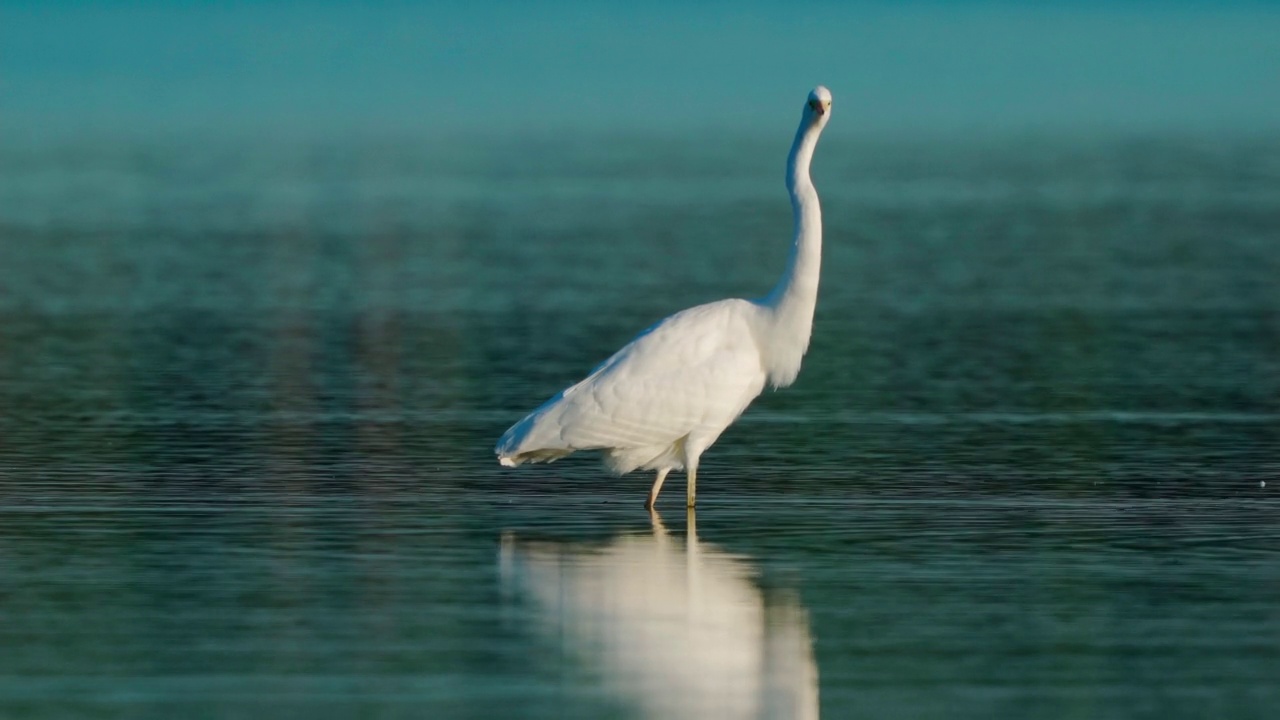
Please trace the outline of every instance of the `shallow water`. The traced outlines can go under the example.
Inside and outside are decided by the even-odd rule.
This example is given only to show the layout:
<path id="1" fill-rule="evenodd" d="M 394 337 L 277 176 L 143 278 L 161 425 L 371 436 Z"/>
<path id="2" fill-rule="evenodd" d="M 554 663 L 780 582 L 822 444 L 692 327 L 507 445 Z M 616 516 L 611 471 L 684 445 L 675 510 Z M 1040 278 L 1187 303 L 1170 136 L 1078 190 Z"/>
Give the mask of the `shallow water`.
<path id="1" fill-rule="evenodd" d="M 760 399 L 705 457 L 694 533 L 675 478 L 654 521 L 641 509 L 649 477 L 608 478 L 592 457 L 511 471 L 496 466 L 490 448 L 503 429 L 660 316 L 699 301 L 766 291 L 783 264 L 789 225 L 777 142 L 622 138 L 606 152 L 544 140 L 412 145 L 87 144 L 0 149 L 0 568 L 3 578 L 0 715 L 42 717 L 620 717 L 1263 717 L 1280 702 L 1280 500 L 1280 145 L 1195 139 L 824 145 L 815 165 L 828 231 L 817 330 L 798 385 Z"/>

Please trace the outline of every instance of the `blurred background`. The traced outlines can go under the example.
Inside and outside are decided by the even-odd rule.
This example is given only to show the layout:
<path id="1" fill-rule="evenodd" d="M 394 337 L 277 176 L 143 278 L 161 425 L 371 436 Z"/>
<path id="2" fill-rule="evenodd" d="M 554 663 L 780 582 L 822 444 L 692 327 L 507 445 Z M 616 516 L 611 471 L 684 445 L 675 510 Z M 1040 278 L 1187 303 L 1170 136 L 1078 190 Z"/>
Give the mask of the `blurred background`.
<path id="1" fill-rule="evenodd" d="M 710 2 L 0 2 L 0 571 L 5 575 L 0 710 L 30 717 L 416 716 L 643 717 L 959 716 L 1260 717 L 1277 703 L 1280 470 L 1280 8 L 1265 2 Z M 797 386 L 762 398 L 705 457 L 696 535 L 675 504 L 660 528 L 640 510 L 648 477 L 609 478 L 593 457 L 500 473 L 490 449 L 503 430 L 660 317 L 702 301 L 764 294 L 783 270 L 792 225 L 781 172 L 806 93 L 819 82 L 834 92 L 834 113 L 813 163 L 825 219 L 824 273 L 813 344 Z M 734 618 L 726 653 L 691 653 L 682 693 L 668 693 L 672 648 L 716 644 L 715 618 Z M 656 596 L 638 604 L 635 577 Z"/>
<path id="2" fill-rule="evenodd" d="M 741 3 L 499 2 L 160 2 L 3 3 L 6 132 L 74 133 L 97 132 L 233 134 L 342 137 L 393 132 L 421 139 L 443 131 L 562 133 L 570 131 L 768 131 L 793 120 L 792 96 L 821 81 L 840 93 L 843 123 L 830 129 L 838 137 L 1048 129 L 1071 132 L 1132 131 L 1271 132 L 1280 120 L 1280 90 L 1275 89 L 1277 10 L 1264 2 L 871 2 Z"/>

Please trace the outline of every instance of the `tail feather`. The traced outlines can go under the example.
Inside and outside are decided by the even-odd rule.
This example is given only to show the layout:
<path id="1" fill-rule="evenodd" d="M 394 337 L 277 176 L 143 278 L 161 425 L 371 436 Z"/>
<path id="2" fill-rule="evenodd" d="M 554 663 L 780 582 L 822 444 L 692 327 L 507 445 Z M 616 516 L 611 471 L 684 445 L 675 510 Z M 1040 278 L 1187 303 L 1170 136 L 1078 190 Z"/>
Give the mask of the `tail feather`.
<path id="1" fill-rule="evenodd" d="M 514 467 L 526 462 L 552 462 L 573 452 L 575 448 L 553 445 L 546 432 L 538 432 L 539 420 L 543 419 L 546 405 L 526 417 L 507 430 L 499 440 L 494 449 L 500 464 L 506 467 Z"/>
<path id="2" fill-rule="evenodd" d="M 538 449 L 511 455 L 503 455 L 499 454 L 498 459 L 501 465 L 507 467 L 515 467 L 526 462 L 535 463 L 550 463 L 570 454 L 574 451 L 566 449 Z"/>

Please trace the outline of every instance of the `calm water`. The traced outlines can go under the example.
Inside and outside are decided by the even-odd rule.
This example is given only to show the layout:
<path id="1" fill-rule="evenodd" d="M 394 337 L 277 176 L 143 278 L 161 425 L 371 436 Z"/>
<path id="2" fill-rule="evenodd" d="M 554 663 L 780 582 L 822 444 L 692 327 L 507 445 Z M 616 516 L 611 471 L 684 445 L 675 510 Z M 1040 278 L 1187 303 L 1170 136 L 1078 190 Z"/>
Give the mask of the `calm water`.
<path id="1" fill-rule="evenodd" d="M 490 453 L 500 431 L 655 319 L 691 303 L 766 291 L 782 268 L 790 223 L 780 175 L 786 140 L 625 138 L 572 143 L 551 138 L 437 143 L 86 143 L 0 147 L 0 711 L 5 717 L 455 717 L 459 718 L 1266 717 L 1280 704 L 1280 143 L 1204 139 L 995 141 L 956 148 L 939 142 L 824 143 L 814 166 L 829 232 L 815 339 L 797 387 L 762 398 L 705 457 L 697 518 L 686 517 L 678 477 L 653 519 L 641 508 L 650 477 L 608 478 L 593 457 L 503 472 Z"/>

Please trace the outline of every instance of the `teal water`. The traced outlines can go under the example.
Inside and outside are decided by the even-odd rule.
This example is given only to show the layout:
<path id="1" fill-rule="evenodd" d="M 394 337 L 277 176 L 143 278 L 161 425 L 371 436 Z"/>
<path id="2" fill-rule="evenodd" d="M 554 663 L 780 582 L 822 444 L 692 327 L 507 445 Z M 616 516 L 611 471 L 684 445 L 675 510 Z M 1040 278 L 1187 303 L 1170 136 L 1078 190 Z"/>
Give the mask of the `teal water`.
<path id="1" fill-rule="evenodd" d="M 697 302 L 764 292 L 783 267 L 791 220 L 780 177 L 785 144 L 771 140 L 624 136 L 571 142 L 555 138 L 458 139 L 449 143 L 90 142 L 0 146 L 0 715 L 18 717 L 845 717 L 1266 717 L 1280 701 L 1280 458 L 1280 145 L 1266 140 L 1026 138 L 972 143 L 824 141 L 814 167 L 827 224 L 823 284 L 813 344 L 796 387 L 762 397 L 705 457 L 696 519 L 685 516 L 678 477 L 653 519 L 642 508 L 649 477 L 609 478 L 592 457 L 510 471 L 498 468 L 490 449 L 504 428 L 660 316 Z"/>

